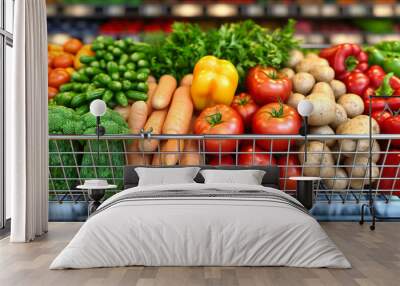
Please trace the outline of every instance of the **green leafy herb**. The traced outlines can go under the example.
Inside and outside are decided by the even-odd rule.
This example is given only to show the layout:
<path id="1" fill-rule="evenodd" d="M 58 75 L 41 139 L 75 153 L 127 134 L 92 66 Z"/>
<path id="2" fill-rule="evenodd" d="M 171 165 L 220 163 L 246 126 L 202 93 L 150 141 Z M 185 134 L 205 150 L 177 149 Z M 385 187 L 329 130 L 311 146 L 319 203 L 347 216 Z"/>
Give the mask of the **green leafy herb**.
<path id="1" fill-rule="evenodd" d="M 231 61 L 236 66 L 242 83 L 249 68 L 257 65 L 270 66 L 276 68 L 282 68 L 288 59 L 290 50 L 298 47 L 299 43 L 293 38 L 295 21 L 289 20 L 288 24 L 282 29 L 277 29 L 271 32 L 250 20 L 242 22 L 226 24 L 207 32 L 203 32 L 198 25 L 179 23 L 174 23 L 172 32 L 160 46 L 156 47 L 152 66 L 155 71 L 155 75 L 159 77 L 164 74 L 171 74 L 180 79 L 186 74 L 191 73 L 197 61 L 202 57 L 206 55 L 213 55 L 219 58 Z"/>

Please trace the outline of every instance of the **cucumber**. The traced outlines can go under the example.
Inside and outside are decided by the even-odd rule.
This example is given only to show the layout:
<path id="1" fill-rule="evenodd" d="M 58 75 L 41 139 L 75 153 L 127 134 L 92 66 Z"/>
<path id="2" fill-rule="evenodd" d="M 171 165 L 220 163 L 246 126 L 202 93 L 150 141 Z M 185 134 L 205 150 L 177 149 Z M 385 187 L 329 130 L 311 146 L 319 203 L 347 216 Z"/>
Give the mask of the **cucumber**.
<path id="1" fill-rule="evenodd" d="M 137 101 L 147 101 L 148 97 L 146 93 L 139 91 L 130 90 L 126 92 L 126 96 L 130 99 Z"/>
<path id="2" fill-rule="evenodd" d="M 140 91 L 147 93 L 148 89 L 148 84 L 145 82 L 141 82 L 137 84 L 137 90 Z"/>
<path id="3" fill-rule="evenodd" d="M 95 58 L 97 57 L 84 55 L 79 58 L 79 59 L 81 63 L 85 64 L 89 64 L 97 59 Z"/>
<path id="4" fill-rule="evenodd" d="M 73 97 L 70 103 L 71 107 L 75 108 L 80 106 L 85 103 L 86 99 L 86 94 L 84 93 L 80 93 Z"/>
<path id="5" fill-rule="evenodd" d="M 120 105 L 124 107 L 128 106 L 128 101 L 127 97 L 126 97 L 124 92 L 120 91 L 118 91 L 115 95 L 116 102 Z"/>
<path id="6" fill-rule="evenodd" d="M 88 88 L 90 85 L 89 83 L 83 83 L 81 84 L 81 88 L 80 92 L 86 92 Z"/>
<path id="7" fill-rule="evenodd" d="M 72 90 L 75 92 L 79 92 L 77 93 L 81 92 L 82 88 L 82 85 L 84 84 L 80 83 L 73 83 Z"/>
<path id="8" fill-rule="evenodd" d="M 112 61 L 111 61 L 107 63 L 107 70 L 109 74 L 117 73 L 119 71 L 118 66 L 118 64 L 116 62 Z"/>
<path id="9" fill-rule="evenodd" d="M 99 68 L 100 66 L 100 62 L 96 60 L 96 61 L 91 62 L 90 65 L 91 67 L 95 67 Z"/>
<path id="10" fill-rule="evenodd" d="M 123 52 L 120 48 L 116 47 L 115 46 L 112 50 L 112 54 L 116 57 L 120 57 L 121 56 Z"/>
<path id="11" fill-rule="evenodd" d="M 117 81 L 112 81 L 108 84 L 108 88 L 112 90 L 113 91 L 119 91 L 122 89 L 122 85 L 121 82 Z"/>
<path id="12" fill-rule="evenodd" d="M 73 80 L 71 81 L 78 82 L 89 82 L 90 80 L 87 75 L 82 72 L 77 72 L 73 73 L 71 79 Z"/>
<path id="13" fill-rule="evenodd" d="M 149 62 L 148 61 L 144 59 L 139 59 L 141 60 L 137 61 L 137 66 L 140 68 L 147 68 L 149 66 Z"/>
<path id="14" fill-rule="evenodd" d="M 106 103 L 110 102 L 112 99 L 114 95 L 112 91 L 110 90 L 106 90 L 102 97 L 102 100 Z"/>
<path id="15" fill-rule="evenodd" d="M 92 77 L 100 73 L 101 71 L 98 67 L 94 67 L 88 66 L 90 67 L 87 67 L 83 69 L 84 73 L 90 77 Z"/>
<path id="16" fill-rule="evenodd" d="M 140 82 L 146 81 L 148 77 L 148 74 L 143 72 L 142 73 L 138 73 L 136 76 L 136 80 Z"/>
<path id="17" fill-rule="evenodd" d="M 134 71 L 136 69 L 136 65 L 134 63 L 130 62 L 126 64 L 127 71 L 128 70 Z"/>
<path id="18" fill-rule="evenodd" d="M 140 68 L 136 71 L 139 73 L 145 73 L 150 74 L 150 72 L 151 72 L 149 68 Z"/>
<path id="19" fill-rule="evenodd" d="M 119 72 L 115 72 L 111 74 L 111 79 L 115 81 L 118 81 L 120 79 L 120 75 Z"/>
<path id="20" fill-rule="evenodd" d="M 61 92 L 65 92 L 73 90 L 74 83 L 67 83 L 62 85 L 61 84 L 59 91 Z"/>
<path id="21" fill-rule="evenodd" d="M 110 109 L 114 109 L 118 104 L 113 100 L 111 100 L 111 101 L 107 103 L 107 105 Z"/>
<path id="22" fill-rule="evenodd" d="M 135 62 L 139 62 L 138 61 L 146 58 L 146 55 L 144 53 L 136 52 L 134 53 L 130 56 L 130 59 Z"/>
<path id="23" fill-rule="evenodd" d="M 107 63 L 104 59 L 101 59 L 100 62 L 100 68 L 105 69 L 106 69 Z"/>
<path id="24" fill-rule="evenodd" d="M 123 40 L 118 40 L 114 42 L 114 45 L 119 48 L 119 49 L 124 50 L 127 48 L 127 43 Z"/>
<path id="25" fill-rule="evenodd" d="M 102 73 L 96 76 L 96 80 L 100 83 L 107 86 L 112 80 L 110 76 L 106 74 Z"/>
<path id="26" fill-rule="evenodd" d="M 122 65 L 128 64 L 127 63 L 129 60 L 129 56 L 126 54 L 122 54 L 119 60 L 119 64 Z"/>
<path id="27" fill-rule="evenodd" d="M 94 41 L 92 44 L 91 48 L 94 52 L 95 50 L 97 55 L 97 52 L 104 49 L 105 48 L 105 44 L 101 42 L 97 41 Z"/>
<path id="28" fill-rule="evenodd" d="M 123 74 L 123 73 L 127 71 L 127 69 L 125 65 L 119 65 L 118 68 L 119 72 Z"/>
<path id="29" fill-rule="evenodd" d="M 89 105 L 85 104 L 85 105 L 80 106 L 75 109 L 75 110 L 78 115 L 82 115 L 88 112 L 89 112 L 90 108 L 89 109 Z"/>
<path id="30" fill-rule="evenodd" d="M 105 92 L 105 88 L 97 88 L 97 89 L 86 92 L 86 100 L 90 102 L 95 99 L 101 98 L 102 96 Z"/>
<path id="31" fill-rule="evenodd" d="M 114 59 L 114 57 L 112 53 L 108 52 L 106 52 L 104 56 L 104 59 L 108 62 L 113 61 Z"/>
<path id="32" fill-rule="evenodd" d="M 92 91 L 96 89 L 97 88 L 95 84 L 94 83 L 90 83 L 87 88 L 86 91 Z"/>
<path id="33" fill-rule="evenodd" d="M 123 76 L 126 79 L 132 81 L 136 80 L 137 75 L 136 74 L 134 71 L 131 71 L 129 70 L 125 72 Z"/>
<path id="34" fill-rule="evenodd" d="M 97 51 L 96 52 L 96 56 L 95 54 L 96 59 L 103 59 L 106 53 L 104 50 L 99 50 Z"/>
<path id="35" fill-rule="evenodd" d="M 123 80 L 122 83 L 122 89 L 126 91 L 129 90 L 133 89 L 132 88 L 132 84 L 131 81 L 127 80 Z"/>
<path id="36" fill-rule="evenodd" d="M 72 99 L 76 94 L 72 92 L 62 92 L 64 93 L 59 93 L 55 96 L 55 100 L 58 106 L 59 105 L 65 106 L 69 107 Z"/>

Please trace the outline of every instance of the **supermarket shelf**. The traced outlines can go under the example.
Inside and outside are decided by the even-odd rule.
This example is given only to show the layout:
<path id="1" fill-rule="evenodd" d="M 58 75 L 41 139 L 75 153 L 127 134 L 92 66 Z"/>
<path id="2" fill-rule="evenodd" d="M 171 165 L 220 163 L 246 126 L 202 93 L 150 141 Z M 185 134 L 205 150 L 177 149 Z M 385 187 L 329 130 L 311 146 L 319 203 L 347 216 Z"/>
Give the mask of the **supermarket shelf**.
<path id="1" fill-rule="evenodd" d="M 49 18 L 55 17 L 74 18 L 98 19 L 114 17 L 128 18 L 132 17 L 139 18 L 224 18 L 288 18 L 286 17 L 299 18 L 333 19 L 342 18 L 346 19 L 363 18 L 396 18 L 400 16 L 400 4 L 356 4 L 348 5 L 326 4 L 319 5 L 315 4 L 300 5 L 274 4 L 265 5 L 259 4 L 231 4 L 227 3 L 209 4 L 188 3 L 166 4 L 158 4 L 144 4 L 137 6 L 115 5 L 91 5 L 79 4 L 69 5 L 53 4 L 47 6 L 47 13 Z"/>

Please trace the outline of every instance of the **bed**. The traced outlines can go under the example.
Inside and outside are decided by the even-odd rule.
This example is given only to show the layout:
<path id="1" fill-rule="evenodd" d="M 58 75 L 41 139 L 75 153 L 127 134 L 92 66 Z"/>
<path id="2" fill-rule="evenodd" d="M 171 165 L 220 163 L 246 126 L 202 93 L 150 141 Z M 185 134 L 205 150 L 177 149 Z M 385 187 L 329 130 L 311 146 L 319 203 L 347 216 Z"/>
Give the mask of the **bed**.
<path id="1" fill-rule="evenodd" d="M 126 166 L 124 176 L 125 190 L 106 200 L 92 216 L 87 220 L 73 239 L 51 264 L 50 269 L 109 267 L 140 265 L 149 266 L 272 266 L 350 268 L 350 264 L 316 221 L 296 199 L 278 190 L 279 182 L 279 168 L 270 166 L 264 167 L 250 167 L 266 171 L 261 185 L 204 183 L 201 174 L 197 175 L 194 183 L 167 185 L 138 186 L 138 175 L 133 166 Z M 232 167 L 236 169 L 250 169 L 245 167 Z M 220 169 L 229 167 L 212 167 Z"/>

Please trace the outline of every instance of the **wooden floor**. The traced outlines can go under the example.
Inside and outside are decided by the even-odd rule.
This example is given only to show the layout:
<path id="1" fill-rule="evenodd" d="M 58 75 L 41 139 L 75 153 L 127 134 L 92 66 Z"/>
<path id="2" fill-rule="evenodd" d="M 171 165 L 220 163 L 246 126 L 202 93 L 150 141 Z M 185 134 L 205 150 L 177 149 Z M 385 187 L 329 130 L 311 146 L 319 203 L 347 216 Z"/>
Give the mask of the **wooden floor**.
<path id="1" fill-rule="evenodd" d="M 50 230 L 48 234 L 32 243 L 28 244 L 10 244 L 7 238 L 0 241 L 0 286 L 7 286 L 43 286 L 47 285 L 58 286 L 118 285 L 155 286 L 174 286 L 189 285 L 193 286 L 220 285 L 233 286 L 296 285 L 360 285 L 364 286 L 377 285 L 387 286 L 400 285 L 400 223 L 378 223 L 376 232 L 371 232 L 366 225 L 360 226 L 356 223 L 338 223 L 322 223 L 323 227 L 344 253 L 352 264 L 353 268 L 349 270 L 321 269 L 307 269 L 276 267 L 152 267 L 133 267 L 105 269 L 73 270 L 48 270 L 48 266 L 81 226 L 81 223 L 50 223 Z"/>

